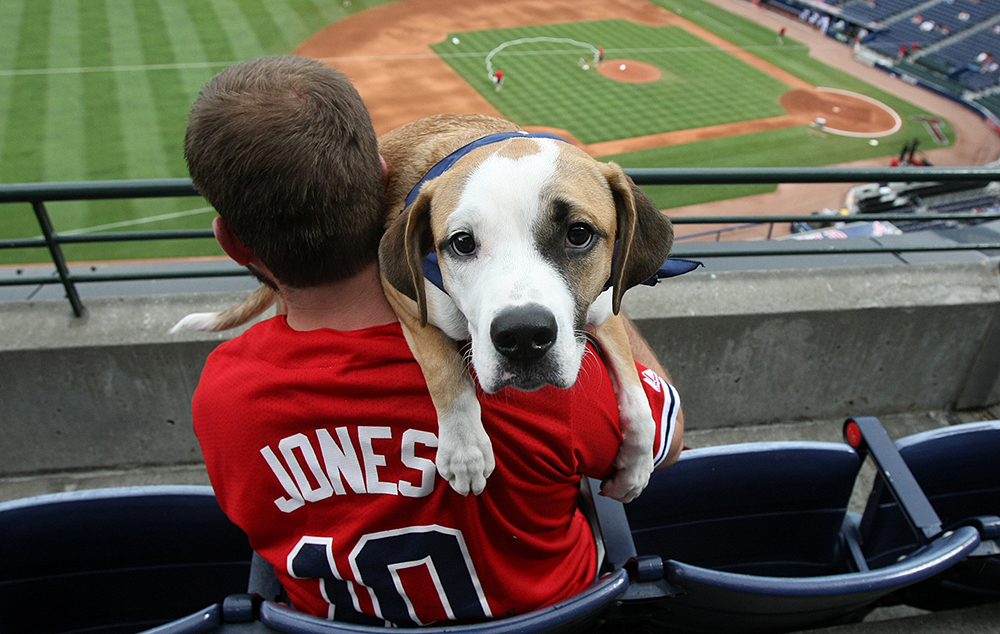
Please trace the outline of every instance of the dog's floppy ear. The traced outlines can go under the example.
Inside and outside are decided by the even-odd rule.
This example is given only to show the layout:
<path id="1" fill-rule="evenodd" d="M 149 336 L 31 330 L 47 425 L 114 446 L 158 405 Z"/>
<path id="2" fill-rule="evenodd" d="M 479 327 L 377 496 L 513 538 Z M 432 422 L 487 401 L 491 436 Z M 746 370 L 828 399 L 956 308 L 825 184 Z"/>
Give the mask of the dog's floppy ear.
<path id="1" fill-rule="evenodd" d="M 617 248 L 612 275 L 613 288 L 612 305 L 614 315 L 620 312 L 622 294 L 628 289 L 652 277 L 666 260 L 671 250 L 673 238 L 673 227 L 668 218 L 660 212 L 650 198 L 614 163 L 607 163 L 603 169 L 614 198 L 617 215 Z"/>
<path id="2" fill-rule="evenodd" d="M 392 222 L 382 237 L 379 248 L 379 257 L 381 272 L 392 286 L 418 304 L 421 327 L 427 324 L 427 307 L 422 264 L 422 258 L 434 250 L 433 238 L 430 226 L 430 212 L 433 188 L 432 181 L 424 184 L 416 200 Z"/>

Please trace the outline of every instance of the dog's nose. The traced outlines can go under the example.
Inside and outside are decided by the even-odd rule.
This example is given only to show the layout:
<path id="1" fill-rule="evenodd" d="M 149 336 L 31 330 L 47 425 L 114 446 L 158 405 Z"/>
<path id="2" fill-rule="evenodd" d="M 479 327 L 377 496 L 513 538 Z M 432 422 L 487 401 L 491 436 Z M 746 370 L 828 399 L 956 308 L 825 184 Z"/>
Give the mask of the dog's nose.
<path id="1" fill-rule="evenodd" d="M 541 358 L 555 342 L 558 330 L 554 315 L 548 310 L 538 305 L 529 305 L 524 307 L 508 308 L 498 314 L 491 324 L 491 339 L 497 351 L 513 361 L 530 362 Z"/>

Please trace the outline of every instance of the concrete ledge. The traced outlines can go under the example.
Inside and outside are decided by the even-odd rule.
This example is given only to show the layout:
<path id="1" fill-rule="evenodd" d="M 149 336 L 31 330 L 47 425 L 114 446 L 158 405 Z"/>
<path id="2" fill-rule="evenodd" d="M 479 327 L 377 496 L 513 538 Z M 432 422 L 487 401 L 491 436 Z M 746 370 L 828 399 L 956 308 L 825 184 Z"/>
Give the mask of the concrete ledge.
<path id="1" fill-rule="evenodd" d="M 189 312 L 221 309 L 240 301 L 247 293 L 237 292 L 221 294 L 162 295 L 138 297 L 96 298 L 88 300 L 86 316 L 74 318 L 66 301 L 0 302 L 0 384 L 5 394 L 0 412 L 0 477 L 64 471 L 198 464 L 202 456 L 191 426 L 190 402 L 207 355 L 221 341 L 236 334 L 194 333 L 168 335 L 169 328 Z"/>
<path id="2" fill-rule="evenodd" d="M 721 427 L 893 412 L 952 409 L 960 402 L 964 408 L 986 407 L 1000 400 L 1000 364 L 995 363 L 996 329 L 1000 319 L 1000 287 L 995 263 L 983 258 L 975 262 L 780 270 L 700 272 L 627 292 L 623 305 L 667 367 L 682 396 L 686 418 L 692 428 Z"/>
<path id="3" fill-rule="evenodd" d="M 845 417 L 849 415 L 951 410 L 957 406 L 982 409 L 1000 401 L 1000 364 L 993 362 L 1000 343 L 1000 287 L 995 263 L 983 258 L 978 261 L 812 269 L 701 272 L 628 292 L 624 305 L 667 366 L 682 395 L 688 426 L 693 431 Z M 207 354 L 221 341 L 235 333 L 167 335 L 168 328 L 189 312 L 222 309 L 246 296 L 245 292 L 88 299 L 85 318 L 73 318 L 65 301 L 0 302 L 0 380 L 5 398 L 0 414 L 0 477 L 199 464 L 200 452 L 191 428 L 190 401 Z"/>

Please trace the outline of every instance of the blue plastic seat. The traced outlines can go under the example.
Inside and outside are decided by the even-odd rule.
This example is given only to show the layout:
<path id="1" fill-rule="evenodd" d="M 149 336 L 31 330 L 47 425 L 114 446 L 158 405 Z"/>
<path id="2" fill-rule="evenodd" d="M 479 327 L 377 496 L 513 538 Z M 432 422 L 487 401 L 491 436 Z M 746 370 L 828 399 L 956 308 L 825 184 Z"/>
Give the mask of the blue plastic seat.
<path id="1" fill-rule="evenodd" d="M 864 562 L 857 563 L 856 518 L 847 513 L 847 506 L 860 465 L 859 455 L 848 446 L 831 443 L 801 443 L 781 442 L 708 448 L 685 452 L 673 467 L 657 474 L 641 497 L 626 507 L 638 554 L 654 556 L 662 562 L 662 579 L 635 583 L 622 598 L 621 614 L 639 631 L 782 632 L 859 619 L 881 598 L 949 568 L 979 545 L 979 533 L 969 527 L 937 540 L 905 560 L 883 568 L 866 570 Z M 652 585 L 663 594 L 647 591 L 645 601 L 629 600 L 643 595 L 644 585 Z"/>
<path id="2" fill-rule="evenodd" d="M 727 572 L 788 577 L 812 576 L 841 571 L 835 565 L 841 528 L 860 465 L 856 452 L 843 444 L 810 442 L 772 442 L 713 447 L 684 451 L 675 466 L 655 473 L 643 495 L 625 507 L 637 552 Z"/>
<path id="3" fill-rule="evenodd" d="M 1000 600 L 1000 470 L 996 463 L 1000 450 L 1000 420 L 937 429 L 903 438 L 892 445 L 908 469 L 933 510 L 942 531 L 953 530 L 963 526 L 973 526 L 980 532 L 983 543 L 969 558 L 930 580 L 907 589 L 900 597 L 906 603 L 927 609 L 947 609 Z M 870 497 L 860 528 L 860 537 L 866 558 L 875 565 L 881 565 L 906 555 L 927 542 L 924 531 L 913 529 L 913 513 L 903 506 L 883 479 L 878 479 Z"/>
<path id="4" fill-rule="evenodd" d="M 0 632 L 47 634 L 75 632 L 129 634 L 186 615 L 233 592 L 245 591 L 251 552 L 246 536 L 224 516 L 210 487 L 173 486 L 102 489 L 51 495 L 0 503 Z"/>

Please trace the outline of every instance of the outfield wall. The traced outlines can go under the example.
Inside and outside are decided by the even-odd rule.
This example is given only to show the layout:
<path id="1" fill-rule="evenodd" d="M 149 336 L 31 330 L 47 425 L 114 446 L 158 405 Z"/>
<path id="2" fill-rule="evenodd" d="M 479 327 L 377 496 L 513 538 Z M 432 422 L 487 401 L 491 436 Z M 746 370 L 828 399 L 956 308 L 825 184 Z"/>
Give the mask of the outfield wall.
<path id="1" fill-rule="evenodd" d="M 996 260 L 980 259 L 971 262 L 781 270 L 697 272 L 657 286 L 631 290 L 625 297 L 626 308 L 667 365 L 681 393 L 689 428 L 699 429 L 913 411 L 979 408 L 1000 402 L 1000 287 Z M 224 307 L 244 296 L 242 292 L 88 299 L 86 318 L 72 318 L 66 301 L 0 302 L 0 379 L 4 404 L 0 412 L 0 476 L 200 463 L 200 454 L 191 427 L 189 403 L 205 358 L 223 336 L 200 334 L 172 337 L 165 333 L 178 317 L 192 311 Z"/>

